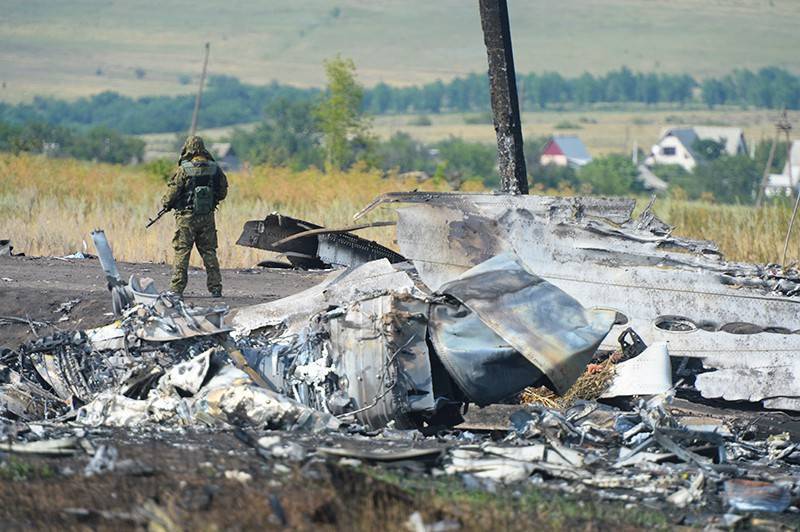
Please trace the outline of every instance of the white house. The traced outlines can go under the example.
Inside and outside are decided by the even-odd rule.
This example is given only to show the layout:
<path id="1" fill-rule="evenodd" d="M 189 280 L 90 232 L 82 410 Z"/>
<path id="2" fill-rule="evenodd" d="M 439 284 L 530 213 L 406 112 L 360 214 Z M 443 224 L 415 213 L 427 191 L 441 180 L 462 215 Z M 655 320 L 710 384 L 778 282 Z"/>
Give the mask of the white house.
<path id="1" fill-rule="evenodd" d="M 668 128 L 662 131 L 659 142 L 652 148 L 650 156 L 645 160 L 645 164 L 650 167 L 660 164 L 676 164 L 691 172 L 697 165 L 700 158 L 694 151 L 694 145 L 699 140 L 714 140 L 723 144 L 724 153 L 731 156 L 740 155 L 748 153 L 743 131 L 739 128 L 725 127 L 695 126 L 697 127 L 680 127 Z"/>
<path id="2" fill-rule="evenodd" d="M 791 161 L 786 162 L 782 173 L 770 175 L 764 193 L 768 196 L 784 195 L 791 196 L 793 190 L 797 189 L 800 178 L 800 140 L 794 140 L 791 147 L 790 156 Z M 791 174 L 789 170 L 791 167 Z"/>

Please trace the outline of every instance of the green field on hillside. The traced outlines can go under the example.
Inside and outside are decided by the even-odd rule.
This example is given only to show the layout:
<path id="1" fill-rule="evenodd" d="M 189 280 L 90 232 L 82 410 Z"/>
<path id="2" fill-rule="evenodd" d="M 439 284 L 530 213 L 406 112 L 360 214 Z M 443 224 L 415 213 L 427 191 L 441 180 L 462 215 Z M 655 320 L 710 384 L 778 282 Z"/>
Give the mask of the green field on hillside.
<path id="1" fill-rule="evenodd" d="M 125 2 L 117 0 L 6 0 L 0 13 L 0 101 L 20 101 L 41 93 L 69 97 L 111 90 L 133 95 L 190 92 L 200 69 L 203 41 L 212 41 L 211 74 L 230 74 L 256 84 L 274 80 L 304 85 L 319 85 L 323 82 L 322 60 L 339 52 L 355 60 L 361 80 L 369 85 L 382 80 L 394 84 L 415 84 L 485 70 L 486 62 L 476 0 L 300 0 L 293 2 L 270 0 L 232 0 L 226 3 L 173 0 Z M 795 47 L 795 28 L 800 20 L 800 3 L 795 0 L 674 0 L 666 3 L 649 0 L 509 0 L 518 72 L 554 70 L 570 76 L 587 70 L 599 74 L 623 65 L 639 70 L 688 73 L 699 77 L 724 74 L 736 69 L 776 65 L 800 73 Z"/>

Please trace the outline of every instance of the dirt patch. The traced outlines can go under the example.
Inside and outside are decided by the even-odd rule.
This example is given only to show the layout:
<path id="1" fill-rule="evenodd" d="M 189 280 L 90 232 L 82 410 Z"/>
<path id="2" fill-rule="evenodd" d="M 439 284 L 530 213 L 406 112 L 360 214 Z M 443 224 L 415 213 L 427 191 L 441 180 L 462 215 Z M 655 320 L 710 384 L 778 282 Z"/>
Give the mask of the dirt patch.
<path id="1" fill-rule="evenodd" d="M 0 316 L 9 316 L 50 323 L 49 327 L 35 328 L 37 333 L 43 335 L 56 330 L 84 329 L 104 325 L 113 321 L 111 299 L 100 264 L 97 259 L 63 260 L 48 258 L 0 256 Z M 222 300 L 233 308 L 278 299 L 313 286 L 324 278 L 326 272 L 309 272 L 257 268 L 253 269 L 223 270 L 224 296 Z M 171 267 L 166 264 L 144 264 L 118 263 L 123 279 L 134 273 L 153 278 L 160 289 L 167 289 L 171 274 Z M 220 301 L 211 299 L 205 288 L 205 271 L 193 267 L 189 273 L 189 282 L 185 295 L 185 301 L 199 305 L 207 305 Z M 0 325 L 0 347 L 13 347 L 33 337 L 31 326 L 23 323 Z M 62 304 L 76 299 L 80 300 L 68 313 L 56 312 Z M 63 315 L 68 318 L 64 321 L 59 321 Z"/>

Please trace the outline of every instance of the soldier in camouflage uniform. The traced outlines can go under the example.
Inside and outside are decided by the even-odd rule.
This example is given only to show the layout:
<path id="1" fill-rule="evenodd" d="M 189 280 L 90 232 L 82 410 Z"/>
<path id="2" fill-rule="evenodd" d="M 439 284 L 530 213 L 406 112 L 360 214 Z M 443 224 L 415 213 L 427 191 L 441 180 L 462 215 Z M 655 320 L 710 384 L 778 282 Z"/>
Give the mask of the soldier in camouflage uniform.
<path id="1" fill-rule="evenodd" d="M 219 263 L 216 255 L 217 241 L 214 212 L 219 202 L 226 198 L 228 187 L 227 178 L 207 150 L 201 138 L 196 136 L 191 136 L 186 141 L 182 149 L 177 169 L 168 183 L 168 190 L 162 200 L 163 206 L 175 210 L 176 232 L 173 240 L 174 254 L 174 270 L 170 290 L 181 295 L 187 285 L 189 260 L 193 245 L 196 247 L 202 258 L 207 273 L 207 288 L 213 297 L 222 297 L 222 281 Z"/>

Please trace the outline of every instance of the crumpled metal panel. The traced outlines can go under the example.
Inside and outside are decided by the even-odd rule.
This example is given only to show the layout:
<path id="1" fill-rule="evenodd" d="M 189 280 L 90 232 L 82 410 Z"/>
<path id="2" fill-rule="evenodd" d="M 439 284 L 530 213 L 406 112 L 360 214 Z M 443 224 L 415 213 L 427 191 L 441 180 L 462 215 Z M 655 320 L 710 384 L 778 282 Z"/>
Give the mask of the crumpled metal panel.
<path id="1" fill-rule="evenodd" d="M 372 427 L 381 427 L 393 420 L 400 427 L 418 426 L 418 420 L 412 420 L 412 416 L 433 414 L 435 407 L 430 360 L 427 343 L 427 315 L 429 303 L 402 266 L 393 265 L 384 259 L 330 275 L 321 285 L 278 301 L 239 309 L 232 319 L 239 335 L 258 331 L 264 344 L 242 349 L 249 364 L 278 389 L 306 405 L 353 419 Z"/>
<path id="2" fill-rule="evenodd" d="M 469 270 L 454 280 L 440 287 L 440 292 L 454 297 L 475 313 L 481 321 L 526 358 L 550 380 L 559 393 L 564 393 L 584 371 L 593 354 L 614 323 L 616 313 L 608 310 L 586 310 L 573 298 L 552 284 L 529 272 L 515 255 L 507 253 L 492 258 Z"/>
<path id="3" fill-rule="evenodd" d="M 414 412 L 432 414 L 435 406 L 429 356 L 426 341 L 427 320 L 425 319 L 426 303 L 412 300 L 401 302 L 390 295 L 360 301 L 349 307 L 345 315 L 330 321 L 330 343 L 337 374 L 345 376 L 347 383 L 347 393 L 353 400 L 353 410 L 358 421 L 371 427 L 382 427 L 392 421 L 400 428 L 412 428 L 418 426 L 409 416 Z M 401 315 L 415 315 L 400 328 Z"/>
<path id="4" fill-rule="evenodd" d="M 413 204 L 432 205 L 437 208 L 450 208 L 463 211 L 472 210 L 477 206 L 482 209 L 497 208 L 521 208 L 544 215 L 552 221 L 599 218 L 618 225 L 630 220 L 636 201 L 631 199 L 618 197 L 566 197 L 529 195 L 519 196 L 511 196 L 507 194 L 490 193 L 436 192 L 411 191 L 413 192 L 393 192 L 382 194 L 354 216 L 357 220 L 380 205 L 391 204 Z"/>
<path id="5" fill-rule="evenodd" d="M 497 202 L 493 196 L 480 197 L 465 195 L 456 202 L 452 197 L 442 205 L 428 204 L 407 206 L 398 210 L 397 239 L 402 252 L 412 260 L 426 284 L 436 288 L 493 255 L 513 250 L 528 268 L 574 297 L 584 306 L 609 308 L 619 311 L 647 342 L 666 341 L 674 355 L 690 349 L 709 352 L 725 349 L 744 354 L 756 351 L 772 351 L 779 343 L 800 354 L 800 335 L 780 335 L 777 331 L 796 332 L 800 300 L 771 291 L 772 283 L 761 280 L 757 266 L 724 262 L 713 244 L 675 237 L 630 219 L 621 224 L 602 219 L 602 213 L 594 212 L 591 217 L 580 205 L 584 198 L 570 198 L 574 215 L 568 216 L 564 209 L 550 210 L 547 202 L 527 197 L 509 197 Z M 697 334 L 679 333 L 657 326 L 658 320 L 666 316 L 682 316 L 699 325 Z M 731 325 L 745 323 L 773 332 L 747 335 L 725 332 Z M 614 347 L 619 329 L 614 329 L 603 346 Z M 615 219 L 621 213 L 611 205 L 611 214 Z"/>
<path id="6" fill-rule="evenodd" d="M 725 262 L 714 243 L 674 237 L 671 229 L 646 210 L 638 220 L 632 220 L 620 204 L 595 198 L 498 197 L 491 195 L 453 194 L 424 200 L 420 196 L 395 195 L 378 202 L 411 203 L 398 210 L 397 240 L 402 253 L 413 261 L 425 283 L 436 289 L 491 256 L 513 250 L 527 268 L 578 300 L 585 308 L 599 307 L 617 310 L 628 322 L 613 329 L 601 346 L 615 349 L 617 337 L 624 327 L 633 327 L 648 344 L 665 341 L 672 357 L 691 356 L 704 359 L 706 369 L 722 368 L 716 356 L 746 361 L 747 369 L 737 372 L 738 386 L 743 389 L 755 389 L 763 375 L 756 362 L 758 356 L 800 357 L 800 298 L 790 295 L 798 293 L 796 273 L 756 265 Z M 732 384 L 727 372 L 706 373 L 696 386 L 705 397 L 720 397 L 719 389 Z M 800 397 L 800 383 L 796 383 L 789 396 Z M 683 322 L 680 327 L 669 326 L 676 321 Z M 786 399 L 772 404 L 788 404 Z M 634 201 L 626 200 L 631 209 Z"/>
<path id="7" fill-rule="evenodd" d="M 245 222 L 242 233 L 236 243 L 237 245 L 256 248 L 285 254 L 287 258 L 293 266 L 306 269 L 317 268 L 324 268 L 325 264 L 317 257 L 317 241 L 315 237 L 300 238 L 285 246 L 280 249 L 273 247 L 272 243 L 301 232 L 313 229 L 317 229 L 321 226 L 276 213 L 271 213 L 262 220 L 253 220 Z"/>
<path id="8" fill-rule="evenodd" d="M 237 335 L 244 336 L 263 328 L 285 324 L 298 328 L 307 323 L 308 317 L 316 314 L 330 306 L 356 300 L 365 296 L 384 293 L 390 290 L 401 292 L 411 291 L 415 285 L 406 272 L 391 265 L 387 259 L 381 259 L 363 265 L 332 273 L 319 284 L 296 294 L 277 300 L 236 309 L 231 313 L 229 321 L 236 330 Z"/>
<path id="9" fill-rule="evenodd" d="M 224 323 L 224 318 L 228 311 L 227 305 L 219 305 L 212 307 L 191 307 L 176 299 L 161 294 L 151 306 L 143 306 L 139 307 L 145 315 L 141 317 L 141 324 L 134 329 L 134 335 L 143 340 L 157 342 L 165 342 L 202 336 L 208 336 L 228 332 L 233 329 Z"/>
<path id="10" fill-rule="evenodd" d="M 476 314 L 458 302 L 432 304 L 429 331 L 434 350 L 449 374 L 472 403 L 483 406 L 503 400 L 534 384 L 542 377 L 543 373 L 481 321 Z"/>

